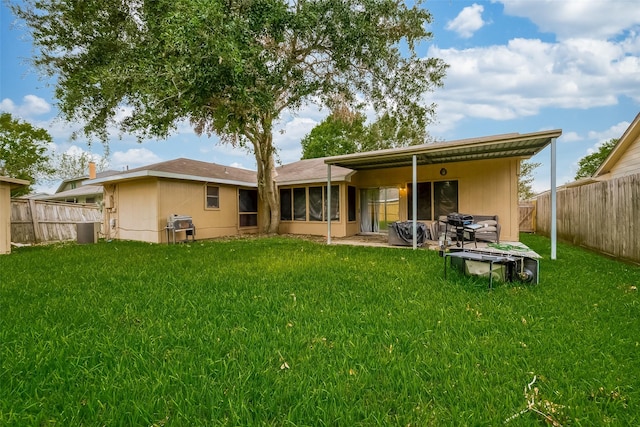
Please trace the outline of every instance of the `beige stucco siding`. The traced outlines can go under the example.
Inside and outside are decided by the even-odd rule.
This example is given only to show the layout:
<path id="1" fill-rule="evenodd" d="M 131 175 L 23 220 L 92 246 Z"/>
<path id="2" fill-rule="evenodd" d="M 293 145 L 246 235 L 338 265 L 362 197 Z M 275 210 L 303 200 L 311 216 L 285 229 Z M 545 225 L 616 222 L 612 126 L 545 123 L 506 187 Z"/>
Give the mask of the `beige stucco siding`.
<path id="1" fill-rule="evenodd" d="M 9 184 L 2 181 L 0 181 L 0 254 L 7 254 L 11 252 L 11 226 L 10 217 L 11 213 L 10 204 L 10 188 Z"/>
<path id="2" fill-rule="evenodd" d="M 111 238 L 159 243 L 167 242 L 166 226 L 168 217 L 173 214 L 191 216 L 196 229 L 196 239 L 203 239 L 257 232 L 257 227 L 239 227 L 238 196 L 238 187 L 210 183 L 219 188 L 219 208 L 206 208 L 206 183 L 202 182 L 149 178 L 120 182 L 113 186 L 105 186 L 105 193 L 107 198 L 113 197 L 113 203 L 105 205 L 105 223 L 110 225 L 110 220 L 115 220 L 115 226 L 110 229 Z M 182 240 L 186 238 L 184 230 L 176 233 L 176 239 Z"/>
<path id="3" fill-rule="evenodd" d="M 119 183 L 115 191 L 115 210 L 110 217 L 116 220 L 114 237 L 118 239 L 144 241 L 154 243 L 159 243 L 162 230 L 159 229 L 157 220 L 158 205 L 157 190 L 157 180 L 152 178 L 142 180 Z"/>
<path id="4" fill-rule="evenodd" d="M 504 241 L 519 241 L 519 222 L 517 184 L 517 177 L 518 159 L 505 159 L 503 160 L 492 160 L 476 162 L 469 164 L 464 176 L 459 178 L 459 208 L 460 212 L 479 215 L 498 215 L 502 227 L 500 239 Z"/>
<path id="5" fill-rule="evenodd" d="M 206 182 L 195 182 L 171 180 L 164 180 L 159 182 L 158 189 L 159 198 L 158 219 L 158 226 L 164 228 L 167 217 L 172 214 L 185 215 L 191 216 L 196 227 L 196 238 L 203 239 L 235 235 L 239 233 L 238 189 L 233 186 L 210 184 L 219 188 L 219 208 L 206 208 Z M 243 229 L 244 233 L 255 228 Z"/>

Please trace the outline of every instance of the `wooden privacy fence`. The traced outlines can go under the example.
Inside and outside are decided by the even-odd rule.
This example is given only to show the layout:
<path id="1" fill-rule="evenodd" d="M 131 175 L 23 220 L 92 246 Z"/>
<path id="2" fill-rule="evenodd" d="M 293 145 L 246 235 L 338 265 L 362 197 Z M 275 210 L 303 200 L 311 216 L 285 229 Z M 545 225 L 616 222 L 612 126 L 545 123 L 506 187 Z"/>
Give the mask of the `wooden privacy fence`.
<path id="1" fill-rule="evenodd" d="M 102 222 L 102 214 L 97 206 L 90 204 L 82 204 L 46 201 L 27 199 L 11 199 L 11 241 L 17 243 L 37 243 L 72 240 L 77 239 L 77 223 L 88 222 Z"/>
<path id="2" fill-rule="evenodd" d="M 640 174 L 636 174 L 577 187 L 567 188 L 557 192 L 557 233 L 558 239 L 589 248 L 611 255 L 640 263 Z M 550 194 L 544 194 L 537 198 L 537 232 L 550 236 L 551 216 Z"/>
<path id="3" fill-rule="evenodd" d="M 522 202 L 522 200 L 519 204 L 519 231 L 522 232 L 532 233 L 536 231 L 536 205 L 535 201 Z"/>

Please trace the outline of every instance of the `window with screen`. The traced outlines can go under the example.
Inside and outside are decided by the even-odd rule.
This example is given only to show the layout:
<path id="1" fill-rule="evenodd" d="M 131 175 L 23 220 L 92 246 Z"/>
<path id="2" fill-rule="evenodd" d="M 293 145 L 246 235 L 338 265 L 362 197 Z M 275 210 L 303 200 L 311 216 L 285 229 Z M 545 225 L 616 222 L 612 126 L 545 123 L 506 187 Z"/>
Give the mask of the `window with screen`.
<path id="1" fill-rule="evenodd" d="M 441 216 L 447 215 L 453 212 L 458 212 L 458 181 L 440 181 L 436 182 L 423 182 L 417 183 L 417 220 L 430 220 L 439 218 Z M 412 185 L 410 182 L 407 186 L 407 197 L 408 217 L 409 221 L 413 219 L 413 192 Z"/>
<path id="2" fill-rule="evenodd" d="M 431 207 L 431 182 L 421 182 L 417 184 L 417 220 L 432 220 Z M 408 219 L 413 220 L 413 186 L 410 182 L 407 186 Z"/>
<path id="3" fill-rule="evenodd" d="M 257 190 L 251 189 L 239 189 L 239 203 L 240 223 L 240 227 L 253 227 L 257 226 L 258 198 L 258 194 Z"/>
<path id="4" fill-rule="evenodd" d="M 207 183 L 206 188 L 206 205 L 205 205 L 207 209 L 219 209 L 219 187 Z"/>
<path id="5" fill-rule="evenodd" d="M 458 212 L 458 181 L 441 181 L 439 182 L 434 182 L 434 205 L 435 217 L 436 219 L 454 212 Z"/>
<path id="6" fill-rule="evenodd" d="M 352 186 L 348 186 L 347 190 L 348 194 L 347 193 L 348 201 L 348 221 L 356 221 L 356 188 Z"/>

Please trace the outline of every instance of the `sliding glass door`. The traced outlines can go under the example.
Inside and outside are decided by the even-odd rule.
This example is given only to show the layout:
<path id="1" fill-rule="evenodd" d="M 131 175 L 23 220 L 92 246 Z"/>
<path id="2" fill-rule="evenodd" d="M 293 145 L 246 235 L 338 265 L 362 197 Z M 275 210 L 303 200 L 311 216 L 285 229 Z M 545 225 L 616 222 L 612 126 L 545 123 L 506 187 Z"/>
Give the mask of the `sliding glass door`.
<path id="1" fill-rule="evenodd" d="M 371 233 L 386 232 L 388 229 L 388 224 L 399 220 L 399 190 L 395 187 L 380 187 L 374 188 L 361 189 L 360 193 L 361 215 L 361 220 L 360 233 Z"/>

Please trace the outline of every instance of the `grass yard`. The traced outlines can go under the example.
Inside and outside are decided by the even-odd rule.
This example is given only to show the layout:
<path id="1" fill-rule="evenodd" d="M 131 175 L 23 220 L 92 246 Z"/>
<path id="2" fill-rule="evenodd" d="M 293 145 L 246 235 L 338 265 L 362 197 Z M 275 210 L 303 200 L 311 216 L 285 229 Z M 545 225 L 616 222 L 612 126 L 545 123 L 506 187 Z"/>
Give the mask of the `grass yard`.
<path id="1" fill-rule="evenodd" d="M 336 246 L 279 237 L 205 242 L 170 246 L 128 242 L 46 246 L 15 249 L 11 255 L 0 257 L 0 425 L 171 426 L 231 425 L 343 426 L 370 425 L 514 425 L 638 425 L 640 421 L 640 269 L 574 247 L 558 245 L 558 261 L 541 260 L 541 285 L 500 284 L 488 293 L 486 281 L 452 273 L 443 281 L 443 261 L 435 251 Z M 524 235 L 523 241 L 548 259 L 549 239 Z"/>

